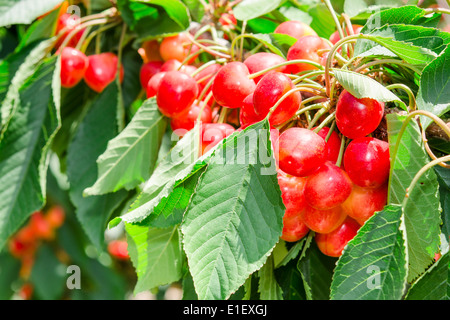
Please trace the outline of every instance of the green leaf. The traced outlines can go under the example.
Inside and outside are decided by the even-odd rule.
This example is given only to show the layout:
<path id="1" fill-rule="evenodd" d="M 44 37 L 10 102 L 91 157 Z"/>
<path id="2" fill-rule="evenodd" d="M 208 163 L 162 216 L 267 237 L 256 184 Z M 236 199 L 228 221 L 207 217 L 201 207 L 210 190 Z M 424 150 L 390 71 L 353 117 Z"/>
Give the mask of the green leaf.
<path id="1" fill-rule="evenodd" d="M 283 294 L 282 290 L 277 281 L 274 272 L 274 260 L 272 255 L 268 257 L 266 262 L 258 272 L 259 282 L 258 292 L 259 291 L 261 300 L 282 300 Z"/>
<path id="2" fill-rule="evenodd" d="M 289 49 L 297 40 L 291 36 L 283 34 L 270 33 L 268 34 L 252 34 L 251 37 L 257 39 L 269 48 L 274 53 L 286 58 Z"/>
<path id="3" fill-rule="evenodd" d="M 147 290 L 153 289 L 160 285 L 169 284 L 179 280 L 182 276 L 183 253 L 179 236 L 179 231 L 178 227 L 163 229 L 152 228 L 145 224 L 131 224 L 125 223 L 127 234 L 128 250 L 137 274 L 138 280 L 134 290 L 134 294 Z"/>
<path id="4" fill-rule="evenodd" d="M 360 229 L 357 234 L 347 245 L 338 261 L 331 286 L 331 300 L 400 300 L 405 290 L 407 271 L 406 251 L 402 234 L 400 227 L 401 223 L 402 210 L 401 206 L 392 205 L 385 207 L 383 211 L 375 213 Z"/>
<path id="5" fill-rule="evenodd" d="M 447 252 L 412 285 L 406 297 L 406 300 L 422 300 L 420 301 L 429 300 L 450 300 L 450 253 Z"/>
<path id="6" fill-rule="evenodd" d="M 306 295 L 305 291 L 302 277 L 297 267 L 298 260 L 298 259 L 291 260 L 285 265 L 280 267 L 275 270 L 275 275 L 278 282 L 283 292 L 283 296 L 284 300 L 306 300 Z"/>
<path id="7" fill-rule="evenodd" d="M 13 257 L 9 253 L 3 252 L 0 255 L 0 300 L 9 300 L 12 296 L 14 292 L 13 289 L 13 284 L 19 277 L 19 273 L 21 266 L 21 261 Z"/>
<path id="8" fill-rule="evenodd" d="M 68 148 L 67 161 L 67 174 L 70 185 L 70 197 L 76 209 L 76 215 L 89 238 L 96 247 L 101 248 L 104 244 L 104 232 L 110 216 L 125 198 L 127 194 L 124 190 L 101 196 L 82 197 L 84 189 L 92 185 L 97 179 L 97 165 L 96 160 L 105 150 L 109 140 L 114 138 L 117 134 L 117 119 L 118 89 L 116 82 L 113 82 L 101 93 L 91 105 L 89 110 L 78 127 Z"/>
<path id="9" fill-rule="evenodd" d="M 233 9 L 233 12 L 237 20 L 245 21 L 257 18 L 270 12 L 278 8 L 283 2 L 283 0 L 243 0 L 236 5 Z"/>
<path id="10" fill-rule="evenodd" d="M 149 178 L 156 162 L 161 141 L 167 126 L 167 119 L 159 111 L 155 99 L 149 99 L 143 104 L 123 131 L 116 137 L 108 142 L 105 152 L 97 158 L 98 170 L 98 177 L 94 185 L 84 190 L 85 195 L 99 195 L 116 191 L 122 188 L 130 190 Z"/>
<path id="11" fill-rule="evenodd" d="M 25 220 L 35 211 L 40 209 L 45 204 L 46 190 L 46 179 L 48 163 L 48 151 L 52 140 L 60 125 L 60 118 L 59 114 L 60 104 L 59 61 L 54 57 L 41 64 L 34 74 L 25 82 L 18 92 L 19 101 L 9 121 L 9 125 L 0 140 L 0 249 L 4 245 L 7 238 L 18 229 Z"/>
<path id="12" fill-rule="evenodd" d="M 317 33 L 321 37 L 328 39 L 331 35 L 336 29 L 336 25 L 330 12 L 326 6 L 322 2 L 317 4 L 309 7 L 308 13 L 313 19 L 310 25 Z"/>
<path id="13" fill-rule="evenodd" d="M 0 0 L 0 26 L 6 26 L 16 24 L 29 24 L 38 17 L 52 10 L 56 6 L 62 2 L 62 0 Z"/>
<path id="14" fill-rule="evenodd" d="M 282 202 L 271 151 L 269 135 L 269 125 L 267 121 L 262 121 L 226 139 L 223 145 L 216 149 L 212 156 L 187 209 L 182 225 L 183 241 L 196 291 L 200 299 L 226 299 L 242 285 L 250 274 L 262 267 L 281 236 L 282 220 L 285 208 Z"/>
<path id="15" fill-rule="evenodd" d="M 406 246 L 408 250 L 409 266 L 408 281 L 412 281 L 426 269 L 433 261 L 435 253 L 439 250 L 440 236 L 440 224 L 439 187 L 436 175 L 433 170 L 428 170 L 421 178 L 409 196 L 406 203 L 404 203 L 406 192 L 417 172 L 430 161 L 424 147 L 419 126 L 413 120 L 409 123 L 400 141 L 398 151 L 394 150 L 399 132 L 406 117 L 395 114 L 387 114 L 388 133 L 390 146 L 391 166 L 388 201 L 389 204 L 404 204 Z"/>
<path id="16" fill-rule="evenodd" d="M 420 86 L 417 98 L 417 105 L 420 110 L 424 110 L 430 112 L 439 117 L 441 116 L 450 110 L 450 47 L 447 47 L 439 56 L 439 57 L 428 65 L 426 67 L 423 71 L 420 81 Z M 427 117 L 422 117 L 421 119 L 423 127 L 426 128 L 431 124 L 432 120 Z"/>

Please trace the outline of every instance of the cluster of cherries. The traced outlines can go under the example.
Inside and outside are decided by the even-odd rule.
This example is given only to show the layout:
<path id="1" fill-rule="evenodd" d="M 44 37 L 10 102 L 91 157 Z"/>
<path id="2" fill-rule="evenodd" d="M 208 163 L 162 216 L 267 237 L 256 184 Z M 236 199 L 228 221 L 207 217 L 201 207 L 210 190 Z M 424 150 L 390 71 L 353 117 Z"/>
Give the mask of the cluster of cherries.
<path id="1" fill-rule="evenodd" d="M 19 273 L 20 278 L 25 281 L 23 286 L 20 291 L 20 295 L 25 299 L 30 298 L 32 291 L 32 287 L 31 283 L 27 282 L 34 264 L 36 252 L 43 241 L 51 241 L 55 239 L 56 232 L 63 224 L 65 220 L 65 213 L 63 208 L 55 205 L 51 207 L 45 212 L 41 211 L 37 211 L 33 213 L 25 226 L 24 226 L 9 239 L 9 251 L 12 256 L 20 260 L 21 266 Z"/>

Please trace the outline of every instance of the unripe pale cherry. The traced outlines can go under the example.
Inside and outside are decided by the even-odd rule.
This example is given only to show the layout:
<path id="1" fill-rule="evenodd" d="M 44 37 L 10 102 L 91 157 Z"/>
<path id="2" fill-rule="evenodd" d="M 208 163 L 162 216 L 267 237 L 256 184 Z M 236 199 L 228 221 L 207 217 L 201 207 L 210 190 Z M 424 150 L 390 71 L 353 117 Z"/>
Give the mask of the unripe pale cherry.
<path id="1" fill-rule="evenodd" d="M 334 207 L 330 209 L 326 210 L 319 210 L 307 205 L 305 209 L 302 214 L 302 218 L 305 224 L 313 231 L 317 233 L 327 233 L 331 232 L 339 227 L 347 217 L 341 206 Z"/>
<path id="2" fill-rule="evenodd" d="M 355 237 L 360 227 L 360 226 L 356 221 L 351 218 L 347 217 L 343 223 L 337 228 L 331 232 L 326 234 L 315 234 L 315 240 L 317 245 L 320 251 L 324 254 L 331 257 L 340 257 L 347 243 Z"/>
<path id="3" fill-rule="evenodd" d="M 283 217 L 283 227 L 282 232 L 281 239 L 287 242 L 295 242 L 300 240 L 306 236 L 310 230 L 302 220 L 301 216 L 294 216 L 296 217 L 289 218 Z"/>

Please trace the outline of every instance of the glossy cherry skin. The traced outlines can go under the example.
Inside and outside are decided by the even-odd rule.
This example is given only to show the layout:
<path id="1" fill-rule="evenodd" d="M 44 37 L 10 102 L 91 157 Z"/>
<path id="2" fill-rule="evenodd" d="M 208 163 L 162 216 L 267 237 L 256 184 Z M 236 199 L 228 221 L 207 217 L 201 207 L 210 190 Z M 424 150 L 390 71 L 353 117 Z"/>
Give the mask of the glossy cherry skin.
<path id="1" fill-rule="evenodd" d="M 215 76 L 222 66 L 219 64 L 213 64 L 201 70 L 196 74 L 195 73 L 194 78 L 197 82 L 199 86 L 199 95 L 200 95 L 208 84 Z M 206 92 L 205 96 L 212 91 L 212 85 L 210 85 Z M 209 100 L 214 102 L 214 99 Z"/>
<path id="2" fill-rule="evenodd" d="M 331 257 L 340 257 L 347 243 L 355 237 L 360 227 L 360 225 L 354 220 L 348 217 L 343 223 L 337 228 L 333 231 L 329 233 L 325 234 L 315 234 L 315 240 L 317 245 L 320 251 L 324 254 Z"/>
<path id="3" fill-rule="evenodd" d="M 312 35 L 317 36 L 317 33 L 308 25 L 302 22 L 298 21 L 290 20 L 292 21 L 286 21 L 282 23 L 275 29 L 274 33 L 283 34 L 285 34 L 297 39 L 299 39 L 305 36 L 309 36 Z"/>
<path id="4" fill-rule="evenodd" d="M 242 102 L 250 93 L 254 92 L 256 85 L 253 80 L 249 79 L 249 71 L 245 64 L 235 61 L 237 62 L 232 62 L 225 65 L 217 72 L 212 85 L 213 96 L 219 105 L 230 108 L 237 108 L 241 107 Z"/>
<path id="5" fill-rule="evenodd" d="M 172 118 L 170 123 L 172 129 L 176 134 L 179 130 L 181 134 L 193 129 L 197 121 L 199 115 L 201 111 L 200 121 L 204 124 L 207 123 L 211 123 L 212 117 L 212 113 L 211 108 L 207 105 L 205 105 L 202 111 L 202 104 L 199 104 L 195 101 L 188 109 Z"/>
<path id="6" fill-rule="evenodd" d="M 341 205 L 349 196 L 352 190 L 352 182 L 345 171 L 338 167 L 330 161 L 327 161 L 312 175 L 308 177 L 305 189 L 305 197 L 307 200 L 308 204 L 317 209 L 322 210 L 326 210 Z"/>
<path id="7" fill-rule="evenodd" d="M 294 217 L 290 218 L 283 217 L 283 227 L 282 232 L 281 239 L 287 242 L 295 242 L 300 240 L 306 236 L 310 230 L 303 221 L 299 215 Z"/>
<path id="8" fill-rule="evenodd" d="M 266 52 L 260 52 L 252 55 L 246 58 L 243 63 L 246 65 L 250 73 L 252 74 L 283 63 L 287 60 L 277 54 Z M 272 70 L 279 72 L 284 72 L 287 70 L 287 66 L 282 66 Z M 261 80 L 264 75 L 253 78 L 256 84 Z"/>
<path id="9" fill-rule="evenodd" d="M 330 162 L 336 163 L 338 159 L 340 151 L 341 145 L 341 140 L 338 135 L 336 131 L 333 131 L 330 136 L 327 142 L 326 141 L 328 151 L 327 154 L 327 160 L 332 161 Z M 330 129 L 329 127 L 323 127 L 318 133 L 318 135 L 322 137 L 324 140 L 328 136 Z"/>
<path id="10" fill-rule="evenodd" d="M 342 205 L 342 207 L 346 214 L 356 220 L 361 225 L 365 223 L 375 212 L 382 211 L 387 203 L 388 189 L 386 184 L 378 188 L 364 188 L 354 185 L 352 191 L 350 195 Z"/>
<path id="11" fill-rule="evenodd" d="M 278 146 L 279 150 L 278 155 L 276 154 L 280 169 L 288 174 L 300 177 L 305 177 L 312 174 L 325 162 L 327 154 L 327 147 L 324 139 L 322 138 L 316 133 L 310 130 L 302 128 L 290 128 L 281 134 L 278 140 Z"/>
<path id="12" fill-rule="evenodd" d="M 274 71 L 271 71 L 264 76 L 259 82 L 254 92 L 253 100 L 254 108 L 257 114 L 261 116 L 267 116 L 271 109 L 277 102 L 280 99 L 289 91 L 295 87 L 291 80 L 286 74 Z M 284 123 L 293 117 L 298 110 L 299 107 L 302 100 L 300 92 L 297 91 L 292 93 L 280 103 L 270 116 L 269 120 L 270 124 L 275 126 Z"/>
<path id="13" fill-rule="evenodd" d="M 339 130 L 343 135 L 351 139 L 355 139 L 366 136 L 376 130 L 380 123 L 384 115 L 384 111 L 385 107 L 384 103 L 368 98 L 358 99 L 351 94 L 346 90 L 344 90 L 339 97 L 336 107 L 336 123 Z"/>
<path id="14" fill-rule="evenodd" d="M 167 37 L 162 40 L 160 44 L 160 54 L 164 61 L 167 61 L 171 59 L 175 59 L 182 62 L 190 55 L 198 51 L 200 49 L 194 44 L 192 44 L 187 34 L 182 32 L 176 35 Z M 196 57 L 194 56 L 193 58 L 189 59 L 188 63 L 192 63 Z"/>
<path id="15" fill-rule="evenodd" d="M 61 86 L 67 88 L 71 88 L 78 84 L 82 80 L 84 76 L 89 63 L 89 61 L 85 54 L 78 50 L 70 47 L 66 47 L 62 50 L 61 57 Z"/>
<path id="16" fill-rule="evenodd" d="M 244 129 L 247 127 L 264 119 L 264 116 L 259 116 L 261 115 L 256 114 L 253 103 L 253 97 L 254 93 L 252 93 L 249 95 L 243 100 L 242 105 L 240 111 L 240 120 L 241 128 Z"/>
<path id="17" fill-rule="evenodd" d="M 288 51 L 287 56 L 287 61 L 298 60 L 309 60 L 316 63 L 324 65 L 322 58 L 325 53 L 320 53 L 319 50 L 331 49 L 330 45 L 326 40 L 314 35 L 311 35 L 300 38 Z M 294 74 L 304 71 L 313 70 L 318 68 L 314 66 L 306 63 L 299 63 L 290 65 L 288 71 Z"/>
<path id="18" fill-rule="evenodd" d="M 151 61 L 142 65 L 141 69 L 140 70 L 140 80 L 142 88 L 147 88 L 148 83 L 152 76 L 159 72 L 160 72 L 163 62 L 161 61 Z"/>
<path id="19" fill-rule="evenodd" d="M 89 64 L 84 76 L 84 79 L 87 85 L 93 90 L 99 93 L 103 91 L 107 86 L 115 80 L 117 72 L 118 58 L 114 53 L 106 52 L 100 54 L 92 55 L 88 56 Z M 120 69 L 120 81 L 123 81 L 124 73 L 123 65 Z"/>
<path id="20" fill-rule="evenodd" d="M 282 198 L 284 204 L 286 208 L 284 216 L 287 220 L 288 219 L 301 215 L 304 210 L 306 209 L 307 203 L 304 192 L 306 184 L 306 178 L 291 176 L 286 174 L 280 170 L 279 171 L 277 176 L 278 178 L 278 182 L 281 190 Z"/>
<path id="21" fill-rule="evenodd" d="M 147 84 L 146 91 L 147 98 L 150 98 L 156 96 L 161 80 L 164 76 L 167 73 L 165 72 L 158 72 L 158 73 L 151 77 Z"/>
<path id="22" fill-rule="evenodd" d="M 224 139 L 230 135 L 235 132 L 235 129 L 230 125 L 226 123 L 208 123 L 202 125 L 202 134 L 201 138 L 202 154 L 206 153 L 218 144 Z"/>
<path id="23" fill-rule="evenodd" d="M 170 118 L 182 113 L 190 107 L 198 95 L 198 86 L 195 80 L 190 76 L 180 71 L 167 71 L 160 81 L 156 97 L 159 110 L 165 115 Z"/>
<path id="24" fill-rule="evenodd" d="M 55 46 L 56 48 L 60 47 L 63 43 L 66 37 L 79 25 L 78 21 L 78 17 L 69 13 L 64 13 L 59 16 L 57 21 L 55 34 L 57 34 L 64 29 L 67 28 L 63 36 L 59 38 Z M 83 35 L 86 29 L 80 29 L 80 31 L 75 34 L 69 41 L 66 46 L 72 47 L 76 47 L 76 46 Z"/>
<path id="25" fill-rule="evenodd" d="M 335 31 L 330 37 L 329 39 L 332 44 L 336 44 L 337 42 L 341 40 L 340 36 L 338 31 Z M 352 27 L 354 36 L 355 35 L 360 34 L 360 33 L 363 28 L 363 26 L 359 25 L 353 25 Z M 346 34 L 347 36 L 350 35 L 349 29 L 347 27 Z"/>
<path id="26" fill-rule="evenodd" d="M 387 142 L 371 137 L 362 137 L 354 140 L 350 142 L 344 154 L 344 161 L 346 170 L 351 180 L 357 185 L 363 187 L 376 188 L 384 184 L 388 181 L 390 172 L 390 164 L 389 145 Z"/>
<path id="27" fill-rule="evenodd" d="M 339 206 L 326 210 L 319 210 L 314 208 L 307 205 L 301 216 L 305 224 L 313 231 L 317 233 L 327 233 L 331 232 L 340 226 L 346 218 L 347 216 L 343 209 Z"/>

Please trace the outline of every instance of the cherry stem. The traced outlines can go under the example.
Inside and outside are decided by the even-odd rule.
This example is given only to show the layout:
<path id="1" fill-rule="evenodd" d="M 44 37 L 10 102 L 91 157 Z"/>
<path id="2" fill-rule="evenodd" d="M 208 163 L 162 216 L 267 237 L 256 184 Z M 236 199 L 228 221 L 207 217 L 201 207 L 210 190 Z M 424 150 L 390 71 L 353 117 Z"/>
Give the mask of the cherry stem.
<path id="1" fill-rule="evenodd" d="M 332 5 L 330 0 L 325 0 L 323 1 L 330 12 L 335 23 L 339 34 L 341 39 L 343 39 L 345 36 L 344 32 L 342 28 L 336 13 Z"/>
<path id="2" fill-rule="evenodd" d="M 275 65 L 260 71 L 253 73 L 248 76 L 249 79 L 253 79 L 263 75 L 268 72 L 284 66 L 301 63 L 303 63 L 311 65 L 319 69 L 323 69 L 324 67 L 318 63 L 308 60 L 300 59 L 298 60 L 291 60 Z"/>
<path id="3" fill-rule="evenodd" d="M 201 103 L 200 107 L 200 111 L 196 121 L 199 122 L 201 121 L 201 117 L 204 109 L 209 101 L 212 97 L 213 95 L 212 90 L 205 98 L 204 100 L 200 100 L 204 97 L 199 98 L 199 103 Z M 206 91 L 204 89 L 202 93 Z"/>
<path id="4" fill-rule="evenodd" d="M 231 56 L 227 54 L 222 53 L 215 50 L 210 49 L 209 47 L 205 46 L 193 38 L 193 36 L 188 33 L 186 33 L 187 36 L 193 44 L 197 45 L 198 47 L 202 49 L 206 52 L 214 56 L 215 56 L 227 59 L 231 59 Z"/>
<path id="5" fill-rule="evenodd" d="M 398 89 L 400 89 L 404 91 L 408 94 L 409 98 L 408 112 L 411 112 L 416 110 L 416 100 L 414 94 L 411 89 L 407 86 L 403 84 L 397 83 L 398 84 L 393 84 L 385 87 L 389 90 Z"/>
<path id="6" fill-rule="evenodd" d="M 359 67 L 355 70 L 353 71 L 358 73 L 370 67 L 378 65 L 387 64 L 396 64 L 410 69 L 420 75 L 421 75 L 422 72 L 417 68 L 410 64 L 408 64 L 398 59 L 382 59 L 380 60 L 376 60 L 366 64 Z"/>
<path id="7" fill-rule="evenodd" d="M 324 102 L 324 108 L 323 108 L 316 113 L 313 119 L 310 123 L 308 127 L 308 129 L 312 129 L 317 122 L 325 113 L 329 111 L 330 108 L 330 104 L 328 100 L 325 104 Z M 328 122 L 334 119 L 334 115 L 335 115 L 334 113 L 329 116 L 331 118 L 327 120 Z"/>
<path id="8" fill-rule="evenodd" d="M 338 158 L 336 162 L 336 166 L 340 167 L 342 163 L 344 152 L 346 143 L 346 139 L 343 135 L 341 138 L 341 144 L 339 153 Z M 331 130 L 330 131 L 331 133 Z"/>
<path id="9" fill-rule="evenodd" d="M 102 19 L 91 20 L 87 22 L 81 24 L 74 28 L 65 38 L 63 42 L 60 47 L 61 51 L 66 47 L 71 39 L 79 32 L 83 29 L 90 26 L 105 24 L 106 23 L 110 21 L 106 18 L 102 18 Z M 63 33 L 58 36 L 58 38 L 65 34 Z"/>
<path id="10" fill-rule="evenodd" d="M 317 128 L 313 130 L 317 133 L 324 128 L 327 124 L 335 119 L 335 112 L 333 112 L 318 126 L 317 127 Z"/>
<path id="11" fill-rule="evenodd" d="M 428 140 L 426 136 L 426 131 L 421 128 L 422 134 L 422 139 L 424 143 L 424 146 L 428 154 L 432 160 L 434 160 L 438 159 L 431 149 L 428 143 Z M 439 165 L 444 168 L 449 169 L 450 167 L 450 165 L 447 164 L 443 162 L 442 161 Z"/>

